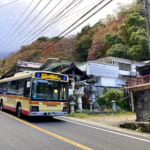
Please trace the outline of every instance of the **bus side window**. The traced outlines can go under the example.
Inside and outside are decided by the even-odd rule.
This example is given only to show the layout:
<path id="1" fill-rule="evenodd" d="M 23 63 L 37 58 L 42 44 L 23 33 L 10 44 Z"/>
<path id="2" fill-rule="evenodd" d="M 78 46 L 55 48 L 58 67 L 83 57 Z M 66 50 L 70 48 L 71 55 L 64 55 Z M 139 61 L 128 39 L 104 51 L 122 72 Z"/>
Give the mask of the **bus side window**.
<path id="1" fill-rule="evenodd" d="M 7 92 L 7 83 L 1 83 L 0 86 L 0 94 L 6 94 Z"/>
<path id="2" fill-rule="evenodd" d="M 25 97 L 29 97 L 30 95 L 30 87 L 31 87 L 30 83 L 31 85 L 30 80 L 27 80 L 25 83 L 25 90 L 24 95 Z"/>
<path id="3" fill-rule="evenodd" d="M 14 95 L 18 95 L 18 81 L 9 81 L 8 83 L 8 87 L 7 94 Z"/>
<path id="4" fill-rule="evenodd" d="M 18 91 L 18 95 L 20 96 L 24 96 L 24 92 L 25 84 L 25 80 L 19 80 L 18 83 L 18 88 L 19 86 Z"/>

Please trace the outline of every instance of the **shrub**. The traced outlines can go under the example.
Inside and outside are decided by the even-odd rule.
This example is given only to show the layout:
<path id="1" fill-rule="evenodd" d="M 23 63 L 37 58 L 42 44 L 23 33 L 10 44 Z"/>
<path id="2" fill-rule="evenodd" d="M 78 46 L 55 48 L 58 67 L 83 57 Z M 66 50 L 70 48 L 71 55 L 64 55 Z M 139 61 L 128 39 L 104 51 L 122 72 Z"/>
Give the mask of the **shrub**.
<path id="1" fill-rule="evenodd" d="M 119 106 L 121 106 L 121 101 L 120 101 L 123 97 L 124 93 L 120 90 L 116 89 L 108 89 L 100 98 L 105 100 L 107 106 L 110 107 L 111 107 L 111 101 L 113 100 L 117 102 L 115 103 Z"/>

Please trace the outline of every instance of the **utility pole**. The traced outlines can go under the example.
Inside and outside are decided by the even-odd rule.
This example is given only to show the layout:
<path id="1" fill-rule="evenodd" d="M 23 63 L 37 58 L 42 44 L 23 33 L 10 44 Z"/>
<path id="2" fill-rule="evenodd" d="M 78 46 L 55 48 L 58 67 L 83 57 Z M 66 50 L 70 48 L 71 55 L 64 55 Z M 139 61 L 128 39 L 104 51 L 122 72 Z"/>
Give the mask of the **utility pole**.
<path id="1" fill-rule="evenodd" d="M 145 13 L 146 19 L 147 31 L 148 39 L 149 53 L 149 59 L 150 57 L 150 0 L 144 0 Z"/>

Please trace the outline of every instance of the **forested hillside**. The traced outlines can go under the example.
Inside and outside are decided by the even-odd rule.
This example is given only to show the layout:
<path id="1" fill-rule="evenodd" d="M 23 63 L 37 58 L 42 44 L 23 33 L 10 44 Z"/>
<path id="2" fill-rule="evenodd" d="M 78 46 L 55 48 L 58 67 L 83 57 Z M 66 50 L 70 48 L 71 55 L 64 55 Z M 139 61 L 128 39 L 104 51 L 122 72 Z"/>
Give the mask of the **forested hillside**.
<path id="1" fill-rule="evenodd" d="M 51 38 L 47 37 L 40 37 L 34 42 L 30 45 L 24 46 L 17 52 L 11 55 L 7 58 L 0 61 L 0 74 L 3 74 L 11 69 L 11 67 L 15 65 L 18 60 L 23 60 L 37 62 L 41 62 L 41 63 L 45 61 L 47 57 L 57 57 L 63 59 L 82 61 L 93 60 L 102 57 L 107 56 L 111 56 L 124 58 L 128 58 L 134 60 L 144 60 L 148 59 L 148 45 L 147 38 L 146 23 L 143 9 L 141 8 L 139 4 L 133 4 L 129 7 L 119 5 L 118 8 L 119 11 L 114 15 L 110 15 L 104 20 L 99 20 L 96 24 L 92 26 L 88 25 L 83 28 L 80 33 L 71 37 L 55 37 Z M 47 44 L 51 45 L 47 48 Z"/>

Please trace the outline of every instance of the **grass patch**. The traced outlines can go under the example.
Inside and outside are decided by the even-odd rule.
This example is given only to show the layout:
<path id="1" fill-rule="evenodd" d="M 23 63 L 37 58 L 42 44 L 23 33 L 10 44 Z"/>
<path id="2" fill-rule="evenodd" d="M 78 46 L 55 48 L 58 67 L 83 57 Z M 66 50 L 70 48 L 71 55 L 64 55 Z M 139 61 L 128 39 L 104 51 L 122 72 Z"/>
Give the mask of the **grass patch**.
<path id="1" fill-rule="evenodd" d="M 67 115 L 70 117 L 80 118 L 84 118 L 93 117 L 100 116 L 100 114 L 89 114 L 82 112 L 80 113 L 74 113 Z"/>
<path id="2" fill-rule="evenodd" d="M 135 115 L 135 113 L 131 112 L 126 112 L 128 111 L 123 112 L 119 112 L 114 114 L 112 113 L 107 112 L 109 113 L 105 113 L 101 112 L 103 113 L 93 112 L 88 111 L 84 111 L 82 112 L 74 113 L 67 115 L 70 117 L 81 118 L 96 117 L 102 117 L 107 116 L 105 117 L 110 116 L 115 116 L 113 117 L 122 116 L 131 115 Z"/>

